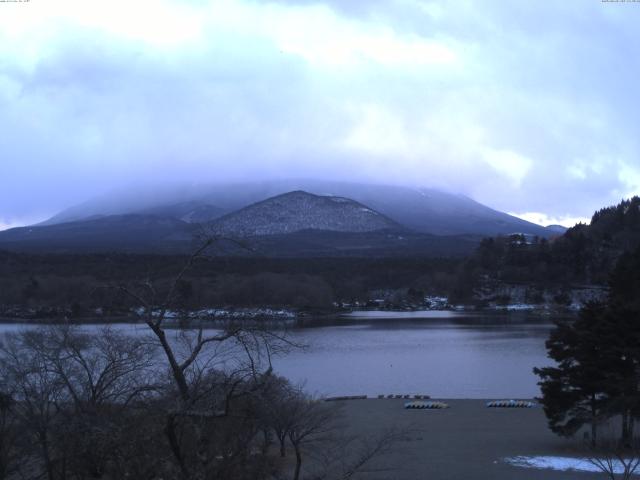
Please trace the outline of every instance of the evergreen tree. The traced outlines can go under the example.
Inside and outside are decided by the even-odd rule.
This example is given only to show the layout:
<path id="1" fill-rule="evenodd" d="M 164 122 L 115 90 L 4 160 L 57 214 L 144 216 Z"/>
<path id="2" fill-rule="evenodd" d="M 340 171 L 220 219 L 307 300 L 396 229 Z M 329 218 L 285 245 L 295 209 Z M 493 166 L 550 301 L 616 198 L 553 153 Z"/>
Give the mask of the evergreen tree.
<path id="1" fill-rule="evenodd" d="M 633 429 L 636 418 L 640 418 L 640 248 L 634 252 L 622 255 L 611 274 L 608 307 L 611 358 L 614 363 L 610 372 L 610 388 L 612 397 L 611 410 L 620 415 L 622 420 L 622 441 L 626 444 L 630 444 L 633 438 Z"/>
<path id="2" fill-rule="evenodd" d="M 633 252 L 624 253 L 619 259 L 611 274 L 609 281 L 610 290 L 609 297 L 610 303 L 617 308 L 623 308 L 640 313 L 640 247 Z"/>
<path id="3" fill-rule="evenodd" d="M 555 361 L 558 366 L 533 369 L 541 379 L 540 384 L 543 396 L 541 400 L 552 431 L 561 435 L 570 436 L 586 424 L 591 424 L 592 443 L 595 447 L 597 424 L 604 419 L 619 416 L 622 422 L 621 439 L 624 445 L 630 445 L 633 439 L 634 422 L 640 417 L 640 248 L 632 254 L 625 254 L 619 260 L 610 278 L 610 293 L 605 303 L 588 303 L 581 311 L 577 320 L 560 320 L 546 343 L 549 357 Z"/>
<path id="4" fill-rule="evenodd" d="M 563 319 L 556 322 L 556 327 L 546 344 L 549 356 L 557 363 L 556 367 L 535 368 L 534 372 L 542 379 L 539 383 L 543 395 L 541 400 L 551 431 L 563 436 L 571 436 L 586 424 L 591 426 L 591 441 L 594 446 L 597 438 L 597 426 L 606 414 L 609 397 L 606 388 L 607 371 L 602 367 L 603 351 L 601 337 L 603 324 L 602 320 L 606 312 L 606 306 L 600 303 L 590 303 L 583 308 L 578 319 L 574 321 Z"/>
<path id="5" fill-rule="evenodd" d="M 606 323 L 601 340 L 606 346 L 606 354 L 603 359 L 603 368 L 607 369 L 606 387 L 610 398 L 608 404 L 609 415 L 619 415 L 622 422 L 621 429 L 621 440 L 624 446 L 632 444 L 633 434 L 633 428 L 635 421 L 640 415 L 640 321 L 636 311 L 617 304 L 609 305 L 606 317 Z"/>

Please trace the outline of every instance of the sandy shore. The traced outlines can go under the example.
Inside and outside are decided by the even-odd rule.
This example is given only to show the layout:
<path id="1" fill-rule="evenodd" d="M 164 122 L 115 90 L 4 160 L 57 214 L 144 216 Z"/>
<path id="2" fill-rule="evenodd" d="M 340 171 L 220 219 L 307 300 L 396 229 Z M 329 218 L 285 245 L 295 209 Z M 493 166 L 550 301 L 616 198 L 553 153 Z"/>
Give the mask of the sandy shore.
<path id="1" fill-rule="evenodd" d="M 358 478 L 405 480 L 429 479 L 466 480 L 476 479 L 509 480 L 517 479 L 530 480 L 556 479 L 560 480 L 605 478 L 601 473 L 562 472 L 516 467 L 503 463 L 502 458 L 516 456 L 553 455 L 574 456 L 579 440 L 563 440 L 548 430 L 544 414 L 540 406 L 529 409 L 487 409 L 483 400 L 444 400 L 451 408 L 444 410 L 407 410 L 403 408 L 404 400 L 394 399 L 342 400 L 347 428 L 358 435 L 373 435 L 395 426 L 414 430 L 398 444 L 394 452 L 380 460 L 376 466 L 384 466 L 392 472 L 369 474 Z"/>

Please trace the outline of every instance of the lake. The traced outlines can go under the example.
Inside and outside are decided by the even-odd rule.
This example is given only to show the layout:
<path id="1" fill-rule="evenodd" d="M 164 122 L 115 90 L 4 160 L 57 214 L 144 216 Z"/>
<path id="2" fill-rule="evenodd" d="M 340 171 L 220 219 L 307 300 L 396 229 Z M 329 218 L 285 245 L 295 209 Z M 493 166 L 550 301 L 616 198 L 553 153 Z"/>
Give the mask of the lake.
<path id="1" fill-rule="evenodd" d="M 431 312 L 362 312 L 329 320 L 307 320 L 290 330 L 289 337 L 296 342 L 306 344 L 306 348 L 274 360 L 274 370 L 295 382 L 304 382 L 308 391 L 322 395 L 428 394 L 435 398 L 530 398 L 538 395 L 537 377 L 532 373 L 533 366 L 547 366 L 552 362 L 547 358 L 544 343 L 552 327 L 551 321 L 522 312 L 505 314 L 477 314 L 466 312 Z M 124 324 L 117 327 L 134 332 L 146 332 L 144 325 Z M 0 323 L 0 333 L 20 329 L 21 325 Z"/>

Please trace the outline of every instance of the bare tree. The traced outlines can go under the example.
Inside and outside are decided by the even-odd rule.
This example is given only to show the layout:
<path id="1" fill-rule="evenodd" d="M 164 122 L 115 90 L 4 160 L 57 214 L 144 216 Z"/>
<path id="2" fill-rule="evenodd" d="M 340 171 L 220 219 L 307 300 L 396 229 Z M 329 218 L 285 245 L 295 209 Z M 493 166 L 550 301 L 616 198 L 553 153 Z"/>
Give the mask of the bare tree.
<path id="1" fill-rule="evenodd" d="M 76 471 L 85 472 L 96 478 L 101 478 L 118 462 L 117 453 L 121 439 L 119 433 L 122 427 L 122 419 L 132 413 L 127 411 L 131 403 L 139 403 L 158 390 L 156 376 L 152 370 L 153 348 L 144 339 L 125 335 L 110 327 L 102 328 L 97 331 L 85 332 L 76 327 L 62 325 L 47 328 L 34 346 L 44 357 L 51 370 L 62 382 L 68 394 L 68 402 L 62 410 L 64 423 L 58 431 L 65 434 L 59 442 L 66 447 L 69 467 Z"/>
<path id="2" fill-rule="evenodd" d="M 16 400 L 12 407 L 12 418 L 18 422 L 24 436 L 38 444 L 39 450 L 25 450 L 23 462 L 36 472 L 41 465 L 48 479 L 65 479 L 72 475 L 102 478 L 116 462 L 120 439 L 118 434 L 130 404 L 155 390 L 155 385 L 149 382 L 152 352 L 141 340 L 124 335 L 107 328 L 93 334 L 82 332 L 79 328 L 66 325 L 58 325 L 23 331 L 10 336 L 0 351 L 0 365 L 7 376 L 6 383 Z"/>
<path id="3" fill-rule="evenodd" d="M 395 444 L 409 432 L 402 430 L 391 430 L 365 438 L 354 435 L 348 435 L 346 426 L 343 422 L 342 405 L 338 403 L 328 403 L 320 399 L 313 398 L 304 392 L 301 387 L 295 387 L 283 380 L 267 398 L 265 402 L 268 419 L 280 443 L 280 453 L 283 458 L 286 454 L 285 440 L 291 445 L 295 456 L 295 463 L 290 477 L 294 480 L 298 480 L 303 477 L 315 480 L 348 480 L 360 474 L 381 471 L 373 466 L 375 460 L 391 452 Z"/>
<path id="4" fill-rule="evenodd" d="M 120 284 L 116 288 L 131 299 L 138 307 L 143 320 L 158 343 L 167 364 L 173 389 L 168 390 L 166 397 L 175 399 L 172 407 L 168 405 L 164 433 L 183 478 L 199 478 L 206 474 L 212 479 L 229 458 L 244 455 L 253 447 L 246 442 L 238 451 L 221 453 L 219 446 L 210 440 L 217 437 L 216 425 L 222 429 L 231 422 L 230 416 L 236 420 L 247 417 L 246 406 L 252 403 L 246 398 L 257 396 L 269 379 L 272 371 L 271 360 L 273 355 L 281 353 L 292 346 L 285 336 L 272 331 L 257 323 L 226 323 L 222 328 L 212 332 L 204 330 L 202 321 L 176 309 L 180 302 L 180 287 L 187 274 L 219 239 L 208 236 L 164 290 L 156 286 L 151 279 L 133 284 Z M 178 332 L 174 339 L 170 338 L 171 320 L 177 320 L 180 325 L 189 325 L 189 319 L 198 323 L 195 329 L 184 329 Z"/>
<path id="5" fill-rule="evenodd" d="M 30 463 L 33 470 L 42 470 L 42 475 L 49 480 L 55 480 L 64 474 L 64 466 L 65 455 L 54 441 L 55 426 L 60 416 L 60 405 L 66 401 L 63 385 L 59 378 L 52 374 L 43 356 L 37 351 L 30 348 L 30 337 L 25 333 L 10 336 L 2 345 L 0 359 L 0 368 L 6 377 L 10 393 L 17 403 L 13 411 L 20 424 L 24 435 L 29 437 L 27 441 L 33 443 L 38 449 L 24 453 L 23 462 Z"/>
<path id="6" fill-rule="evenodd" d="M 261 400 L 261 414 L 265 428 L 273 432 L 278 442 L 280 458 L 286 457 L 286 446 L 289 433 L 294 426 L 297 420 L 296 415 L 296 410 L 291 407 L 296 405 L 302 393 L 300 389 L 293 386 L 284 378 L 273 375 L 268 385 L 262 393 Z"/>
<path id="7" fill-rule="evenodd" d="M 299 480 L 302 466 L 302 457 L 304 447 L 310 444 L 324 442 L 331 440 L 331 435 L 337 427 L 336 422 L 339 406 L 336 404 L 329 404 L 323 401 L 301 395 L 290 403 L 293 420 L 288 432 L 288 436 L 294 450 L 296 460 L 293 480 Z"/>
<path id="8" fill-rule="evenodd" d="M 633 441 L 631 445 L 623 445 L 620 441 L 609 438 L 605 440 L 601 440 L 598 448 L 592 449 L 592 453 L 587 460 L 611 480 L 621 479 L 628 480 L 639 471 L 640 465 L 640 442 L 637 440 Z"/>
<path id="9" fill-rule="evenodd" d="M 20 432 L 14 410 L 15 408 L 15 402 L 11 395 L 4 393 L 0 389 L 0 480 L 5 480 L 10 478 L 19 471 L 20 463 L 18 447 Z"/>
<path id="10" fill-rule="evenodd" d="M 56 375 L 64 385 L 77 413 L 94 411 L 104 406 L 124 408 L 139 396 L 156 389 L 152 368 L 154 355 L 153 346 L 141 338 L 136 338 L 117 331 L 112 327 L 103 327 L 97 331 L 83 332 L 79 327 L 65 324 L 46 327 L 38 330 L 23 333 L 24 345 L 41 355 L 51 373 Z"/>
<path id="11" fill-rule="evenodd" d="M 397 429 L 393 428 L 370 437 L 342 435 L 336 438 L 327 448 L 316 453 L 316 457 L 320 459 L 318 473 L 311 479 L 315 480 L 348 480 L 363 474 L 377 473 L 392 470 L 389 468 L 376 466 L 376 461 L 394 451 L 398 442 L 403 440 L 412 431 L 405 429 Z"/>

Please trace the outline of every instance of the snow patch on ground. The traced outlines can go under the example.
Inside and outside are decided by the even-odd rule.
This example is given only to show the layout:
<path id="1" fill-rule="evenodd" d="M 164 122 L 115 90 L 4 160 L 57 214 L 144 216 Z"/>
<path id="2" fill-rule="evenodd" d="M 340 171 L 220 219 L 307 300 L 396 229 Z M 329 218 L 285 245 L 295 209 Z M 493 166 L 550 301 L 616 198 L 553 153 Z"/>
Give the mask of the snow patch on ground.
<path id="1" fill-rule="evenodd" d="M 601 473 L 600 469 L 586 458 L 580 458 L 553 456 L 539 456 L 535 457 L 521 456 L 503 458 L 505 463 L 518 467 L 544 469 L 549 469 L 559 471 L 588 472 Z M 617 474 L 623 473 L 624 468 L 621 462 L 616 461 L 614 467 Z M 640 474 L 640 472 L 636 472 L 635 475 Z"/>

